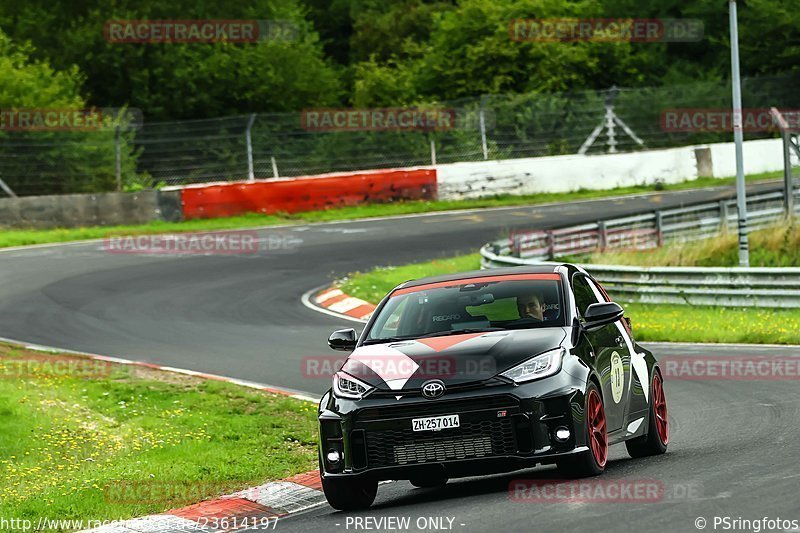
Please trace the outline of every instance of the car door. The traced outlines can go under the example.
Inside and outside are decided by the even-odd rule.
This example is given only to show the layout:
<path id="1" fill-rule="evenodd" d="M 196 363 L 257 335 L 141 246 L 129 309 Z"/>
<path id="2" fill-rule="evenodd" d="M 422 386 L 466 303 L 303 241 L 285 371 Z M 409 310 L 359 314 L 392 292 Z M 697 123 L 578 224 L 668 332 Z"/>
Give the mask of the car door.
<path id="1" fill-rule="evenodd" d="M 631 356 L 620 320 L 592 331 L 584 332 L 594 348 L 595 368 L 600 377 L 607 422 L 607 428 L 609 432 L 621 429 L 624 423 L 625 407 L 628 403 L 630 384 Z M 608 301 L 593 280 L 585 274 L 578 272 L 573 275 L 572 283 L 578 314 L 582 320 L 588 305 Z"/>

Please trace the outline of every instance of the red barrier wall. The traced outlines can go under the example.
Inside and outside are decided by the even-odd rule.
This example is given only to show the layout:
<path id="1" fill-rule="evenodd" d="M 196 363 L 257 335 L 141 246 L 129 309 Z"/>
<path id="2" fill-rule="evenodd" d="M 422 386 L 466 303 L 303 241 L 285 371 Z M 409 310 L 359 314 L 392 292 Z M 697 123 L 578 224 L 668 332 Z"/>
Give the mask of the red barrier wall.
<path id="1" fill-rule="evenodd" d="M 412 170 L 387 170 L 293 178 L 187 186 L 181 189 L 184 219 L 225 217 L 250 212 L 273 214 L 281 212 L 292 213 L 361 204 L 368 202 L 386 202 L 399 199 L 413 200 L 420 199 L 436 199 L 436 169 L 416 169 Z"/>

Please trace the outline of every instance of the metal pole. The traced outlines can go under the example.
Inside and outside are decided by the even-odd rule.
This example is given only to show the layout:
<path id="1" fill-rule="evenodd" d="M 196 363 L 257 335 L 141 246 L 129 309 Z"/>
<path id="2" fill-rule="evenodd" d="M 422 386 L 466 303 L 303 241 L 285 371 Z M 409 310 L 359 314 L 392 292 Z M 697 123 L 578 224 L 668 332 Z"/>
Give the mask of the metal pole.
<path id="1" fill-rule="evenodd" d="M 273 178 L 278 178 L 279 176 L 277 164 L 275 156 L 271 156 L 271 161 L 273 173 Z"/>
<path id="2" fill-rule="evenodd" d="M 617 144 L 615 137 L 615 126 L 613 105 L 607 105 L 606 107 L 605 122 L 608 148 L 607 153 L 615 153 L 617 152 L 616 148 Z"/>
<path id="3" fill-rule="evenodd" d="M 749 253 L 747 215 L 746 192 L 743 163 L 743 126 L 741 88 L 739 57 L 737 9 L 736 0 L 729 0 L 729 14 L 731 45 L 732 84 L 733 102 L 733 120 L 737 177 L 736 181 L 738 217 L 739 265 L 743 267 L 749 267 Z"/>
<path id="4" fill-rule="evenodd" d="M 791 160 L 790 153 L 790 146 L 789 131 L 782 131 L 784 158 L 784 176 L 785 198 L 785 210 L 787 218 L 792 219 L 794 212 L 794 204 L 793 181 Z"/>
<path id="5" fill-rule="evenodd" d="M 0 178 L 0 189 L 2 189 L 9 196 L 13 198 L 17 198 L 17 196 L 11 188 Z"/>
<path id="6" fill-rule="evenodd" d="M 483 160 L 488 160 L 488 149 L 486 135 L 485 120 L 485 116 L 484 112 L 487 95 L 483 95 L 481 99 L 479 114 L 479 122 L 481 139 L 481 143 L 483 155 Z"/>
<path id="7" fill-rule="evenodd" d="M 120 126 L 117 124 L 115 134 L 115 163 L 116 185 L 117 191 L 122 191 L 121 166 L 121 143 Z"/>
<path id="8" fill-rule="evenodd" d="M 430 143 L 431 151 L 431 163 L 432 165 L 436 165 L 436 151 L 435 140 L 431 139 Z"/>
<path id="9" fill-rule="evenodd" d="M 251 130 L 253 125 L 256 118 L 256 113 L 250 115 L 246 130 L 247 163 L 248 165 L 248 180 L 252 181 L 255 179 L 254 174 L 253 154 L 252 147 Z"/>
<path id="10" fill-rule="evenodd" d="M 720 218 L 720 231 L 724 233 L 728 231 L 728 200 L 720 200 L 719 204 Z"/>
<path id="11" fill-rule="evenodd" d="M 658 247 L 662 247 L 664 245 L 663 222 L 663 211 L 656 211 L 655 214 L 656 243 Z"/>

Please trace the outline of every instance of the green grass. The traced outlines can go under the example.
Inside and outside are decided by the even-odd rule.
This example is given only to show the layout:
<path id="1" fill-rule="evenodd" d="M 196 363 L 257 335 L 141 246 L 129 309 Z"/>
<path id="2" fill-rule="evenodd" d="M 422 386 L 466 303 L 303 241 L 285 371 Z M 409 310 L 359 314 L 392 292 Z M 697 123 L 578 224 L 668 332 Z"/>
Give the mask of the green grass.
<path id="1" fill-rule="evenodd" d="M 248 228 L 262 226 L 281 226 L 304 223 L 321 222 L 466 209 L 526 205 L 600 198 L 611 196 L 650 193 L 656 191 L 655 186 L 633 186 L 604 190 L 581 190 L 569 193 L 545 193 L 529 195 L 503 195 L 480 199 L 441 201 L 413 201 L 382 204 L 369 204 L 287 215 L 277 215 L 249 214 L 233 217 L 175 222 L 153 222 L 148 224 L 94 227 L 42 229 L 21 229 L 5 228 L 0 235 L 0 248 L 7 247 L 103 238 L 113 235 L 130 235 L 219 230 Z M 700 178 L 695 180 L 659 187 L 659 190 L 669 191 L 728 185 L 734 183 L 735 178 Z M 748 181 L 754 182 L 775 179 L 781 176 L 780 171 L 747 176 Z"/>
<path id="2" fill-rule="evenodd" d="M 668 244 L 663 247 L 650 250 L 636 250 L 599 252 L 585 256 L 561 258 L 570 262 L 604 264 L 616 264 L 642 266 L 738 266 L 738 255 L 737 236 L 735 232 L 728 232 L 711 239 L 689 242 Z M 800 225 L 796 221 L 791 225 L 782 223 L 749 234 L 750 255 L 750 264 L 754 267 L 777 267 L 800 266 Z"/>
<path id="3" fill-rule="evenodd" d="M 428 276 L 480 269 L 480 257 L 478 253 L 450 258 L 438 259 L 433 261 L 400 266 L 379 267 L 364 273 L 356 272 L 339 281 L 340 288 L 347 294 L 370 302 L 377 303 L 393 288 L 400 283 L 409 280 Z"/>
<path id="4" fill-rule="evenodd" d="M 625 305 L 626 314 L 631 317 L 634 333 L 638 341 L 705 342 L 718 343 L 795 344 L 800 344 L 800 309 L 735 308 L 677 305 L 659 305 L 630 303 Z"/>
<path id="5" fill-rule="evenodd" d="M 113 365 L 110 372 L 52 372 L 42 365 L 55 356 L 0 344 L 0 516 L 35 520 L 39 517 L 93 520 L 129 518 L 159 512 L 313 469 L 317 465 L 315 408 L 313 404 L 218 382 L 141 368 Z M 19 361 L 35 361 L 31 371 L 19 372 Z M 135 495 L 149 494 L 142 503 Z"/>
<path id="6" fill-rule="evenodd" d="M 719 307 L 679 305 L 661 305 L 629 303 L 624 305 L 627 316 L 631 317 L 636 340 L 644 341 L 735 343 L 800 344 L 800 310 L 788 309 L 725 308 Z M 376 303 L 396 285 L 409 279 L 475 269 L 479 268 L 479 254 L 473 254 L 453 258 L 393 267 L 383 267 L 364 273 L 355 273 L 340 281 L 341 289 L 348 294 Z"/>

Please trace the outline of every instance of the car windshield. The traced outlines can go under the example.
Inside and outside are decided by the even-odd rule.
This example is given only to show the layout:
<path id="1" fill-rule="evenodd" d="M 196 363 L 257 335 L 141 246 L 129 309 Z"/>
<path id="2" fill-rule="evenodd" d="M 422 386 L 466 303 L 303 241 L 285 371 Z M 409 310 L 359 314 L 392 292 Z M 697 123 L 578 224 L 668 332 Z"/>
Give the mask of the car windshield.
<path id="1" fill-rule="evenodd" d="M 558 274 L 545 274 L 513 279 L 504 277 L 471 279 L 412 287 L 395 291 L 379 312 L 366 337 L 365 344 L 472 332 L 561 326 L 565 325 L 562 286 Z"/>

